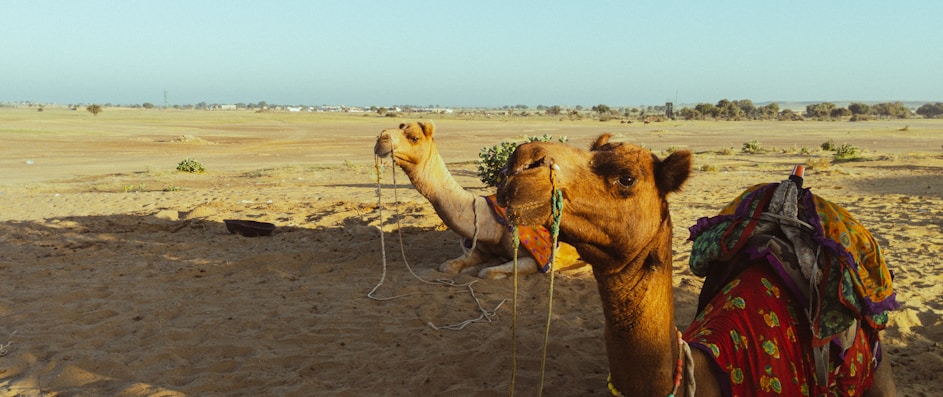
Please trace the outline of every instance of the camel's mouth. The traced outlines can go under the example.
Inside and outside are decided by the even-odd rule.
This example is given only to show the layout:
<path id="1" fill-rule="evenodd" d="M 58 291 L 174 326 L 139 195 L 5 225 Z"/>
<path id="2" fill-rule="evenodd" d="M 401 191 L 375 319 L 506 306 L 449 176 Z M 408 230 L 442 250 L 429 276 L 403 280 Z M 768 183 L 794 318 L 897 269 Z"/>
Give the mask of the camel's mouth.
<path id="1" fill-rule="evenodd" d="M 374 148 L 374 154 L 379 157 L 384 158 L 389 157 L 393 152 L 393 146 L 391 141 L 389 138 L 382 137 L 378 138 Z"/>
<path id="2" fill-rule="evenodd" d="M 508 206 L 506 212 L 509 220 L 514 224 L 521 226 L 529 226 L 542 225 L 544 220 L 549 216 L 549 206 L 544 202 L 530 201 L 532 202 L 516 203 Z"/>

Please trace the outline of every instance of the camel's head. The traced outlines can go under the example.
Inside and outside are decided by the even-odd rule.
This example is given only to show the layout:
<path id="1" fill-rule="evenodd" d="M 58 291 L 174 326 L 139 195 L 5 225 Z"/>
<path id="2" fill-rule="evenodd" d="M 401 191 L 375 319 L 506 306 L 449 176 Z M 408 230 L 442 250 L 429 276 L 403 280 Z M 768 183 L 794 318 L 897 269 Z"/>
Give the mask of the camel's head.
<path id="1" fill-rule="evenodd" d="M 520 145 L 509 159 L 504 183 L 498 189 L 498 199 L 500 204 L 508 207 L 508 214 L 512 221 L 519 224 L 551 226 L 554 220 L 551 214 L 554 188 L 561 192 L 562 207 L 561 240 L 572 244 L 592 263 L 592 258 L 603 255 L 611 259 L 625 255 L 650 242 L 665 222 L 670 223 L 666 198 L 671 193 L 679 190 L 690 174 L 692 153 L 685 151 L 675 152 L 663 160 L 658 158 L 647 149 L 631 144 L 609 142 L 610 134 L 604 134 L 596 139 L 589 151 L 561 143 L 535 142 Z"/>
<path id="2" fill-rule="evenodd" d="M 408 166 L 420 163 L 428 157 L 431 149 L 434 145 L 433 137 L 435 126 L 430 122 L 413 122 L 401 124 L 398 129 L 384 129 L 377 138 L 374 151 L 377 156 L 386 157 L 392 154 L 394 162 L 403 166 Z"/>

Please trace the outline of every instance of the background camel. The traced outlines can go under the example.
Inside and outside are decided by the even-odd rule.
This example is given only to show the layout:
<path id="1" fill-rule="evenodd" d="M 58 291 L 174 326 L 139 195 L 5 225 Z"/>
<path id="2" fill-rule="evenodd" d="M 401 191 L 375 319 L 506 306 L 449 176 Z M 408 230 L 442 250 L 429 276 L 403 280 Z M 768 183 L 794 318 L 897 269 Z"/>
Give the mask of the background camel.
<path id="1" fill-rule="evenodd" d="M 413 122 L 406 124 L 400 124 L 399 128 L 383 130 L 377 139 L 374 150 L 375 155 L 382 157 L 392 156 L 394 163 L 402 168 L 418 192 L 428 199 L 443 222 L 454 232 L 466 239 L 475 241 L 474 248 L 461 256 L 442 263 L 439 267 L 439 271 L 456 274 L 466 269 L 478 269 L 478 278 L 502 278 L 513 274 L 514 237 L 509 228 L 495 217 L 485 198 L 467 191 L 453 178 L 439 152 L 433 137 L 435 130 L 434 124 L 430 122 Z M 558 269 L 574 265 L 578 258 L 575 249 L 571 246 L 562 243 L 556 253 L 555 264 Z M 527 274 L 537 272 L 539 268 L 538 262 L 526 249 L 521 249 L 518 261 L 518 274 Z"/>
<path id="2" fill-rule="evenodd" d="M 508 207 L 509 217 L 517 224 L 551 224 L 552 183 L 562 193 L 563 207 L 560 239 L 575 246 L 582 258 L 591 265 L 596 279 L 605 317 L 605 338 L 610 370 L 610 389 L 616 394 L 647 396 L 683 395 L 693 377 L 698 396 L 720 396 L 739 380 L 748 387 L 747 395 L 778 389 L 787 395 L 816 394 L 814 367 L 809 361 L 808 324 L 796 327 L 793 342 L 769 348 L 749 331 L 730 328 L 729 336 L 741 350 L 785 358 L 792 366 L 794 376 L 807 382 L 772 377 L 758 369 L 722 368 L 712 354 L 697 348 L 691 349 L 691 359 L 682 361 L 687 344 L 682 342 L 674 321 L 672 281 L 672 225 L 666 196 L 680 189 L 691 173 L 691 153 L 686 151 L 675 152 L 661 161 L 645 148 L 628 144 L 609 143 L 609 134 L 598 137 L 589 151 L 558 143 L 529 143 L 519 146 L 508 162 L 506 181 L 498 193 L 499 202 Z M 744 288 L 767 292 L 794 306 L 777 277 L 768 275 L 770 266 L 751 266 L 738 277 Z M 873 372 L 873 385 L 866 395 L 895 395 L 889 360 L 884 358 Z M 734 308 L 746 304 L 765 310 L 765 302 L 724 301 L 719 293 L 709 304 Z M 785 329 L 798 321 L 792 316 L 766 317 L 770 328 Z M 871 379 L 870 359 L 867 364 L 855 369 L 866 380 L 859 385 L 841 385 L 847 389 L 867 389 Z M 688 339 L 699 330 L 689 328 L 684 339 Z M 683 371 L 693 371 L 693 376 L 680 377 Z M 726 288 L 741 287 L 732 282 Z"/>

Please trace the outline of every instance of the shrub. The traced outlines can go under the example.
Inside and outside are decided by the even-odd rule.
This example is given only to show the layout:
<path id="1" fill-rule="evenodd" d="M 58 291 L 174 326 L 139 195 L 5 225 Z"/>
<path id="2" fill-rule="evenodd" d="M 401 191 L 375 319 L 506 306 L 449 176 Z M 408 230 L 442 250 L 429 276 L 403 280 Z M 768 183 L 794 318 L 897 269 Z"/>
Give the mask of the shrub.
<path id="1" fill-rule="evenodd" d="M 179 163 L 176 168 L 178 171 L 190 173 L 202 173 L 206 171 L 202 163 L 194 159 L 190 158 L 186 158 Z"/>
<path id="2" fill-rule="evenodd" d="M 479 153 L 478 172 L 479 179 L 488 186 L 496 186 L 501 180 L 501 171 L 506 165 L 508 158 L 514 151 L 519 143 L 507 141 L 504 141 L 499 144 L 491 147 L 483 147 Z M 541 137 L 532 136 L 526 138 L 525 142 L 548 142 L 552 140 L 552 136 L 546 134 Z M 563 144 L 568 140 L 565 136 L 557 140 Z"/>
<path id="3" fill-rule="evenodd" d="M 853 145 L 849 144 L 842 144 L 836 151 L 835 158 L 839 160 L 848 160 L 860 158 L 860 152 L 859 148 Z"/>
<path id="4" fill-rule="evenodd" d="M 756 154 L 762 152 L 762 146 L 757 139 L 744 143 L 743 146 L 742 151 L 746 153 Z"/>
<path id="5" fill-rule="evenodd" d="M 829 138 L 827 141 L 821 144 L 821 149 L 825 151 L 835 151 L 836 147 L 835 143 L 833 139 Z"/>

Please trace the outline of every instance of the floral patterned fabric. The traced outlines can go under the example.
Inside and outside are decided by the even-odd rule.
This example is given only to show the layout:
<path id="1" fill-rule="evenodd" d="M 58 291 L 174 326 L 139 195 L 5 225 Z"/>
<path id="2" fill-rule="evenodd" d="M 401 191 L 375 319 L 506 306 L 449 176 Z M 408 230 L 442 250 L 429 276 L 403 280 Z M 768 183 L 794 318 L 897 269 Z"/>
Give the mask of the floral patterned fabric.
<path id="1" fill-rule="evenodd" d="M 876 329 L 884 329 L 888 320 L 887 312 L 899 307 L 892 285 L 892 277 L 885 262 L 880 246 L 868 231 L 841 207 L 804 189 L 799 196 L 798 219 L 812 226 L 811 240 L 822 248 L 819 263 L 821 281 L 815 287 L 817 296 L 821 297 L 813 311 L 821 314 L 813 318 L 814 345 L 821 347 L 859 320 Z M 751 259 L 764 258 L 774 269 L 781 270 L 786 266 L 775 255 L 746 243 L 753 237 L 762 214 L 779 183 L 752 186 L 721 210 L 718 216 L 700 219 L 690 228 L 693 244 L 690 262 L 691 271 L 701 276 L 719 272 L 714 267 L 727 265 L 726 261 L 738 253 L 746 253 Z M 784 280 L 804 305 L 809 304 L 789 280 Z M 726 282 L 737 271 L 720 271 L 727 275 L 727 279 L 714 281 Z"/>
<path id="2" fill-rule="evenodd" d="M 536 260 L 538 264 L 538 269 L 542 272 L 547 272 L 550 268 L 550 262 L 552 258 L 552 239 L 549 230 L 541 226 L 518 226 L 518 233 L 521 246 L 528 250 Z M 496 195 L 491 195 L 485 197 L 493 213 L 501 224 L 510 227 L 507 221 L 506 209 L 498 205 L 496 199 Z"/>
<path id="3" fill-rule="evenodd" d="M 817 386 L 810 342 L 811 336 L 804 315 L 796 312 L 798 308 L 794 298 L 777 274 L 769 266 L 751 266 L 723 287 L 698 315 L 684 333 L 684 339 L 713 358 L 717 365 L 718 379 L 726 396 L 858 396 L 870 388 L 875 367 L 871 347 L 877 332 L 866 327 L 859 327 L 854 343 L 842 354 L 832 349 L 828 367 L 829 380 Z"/>

